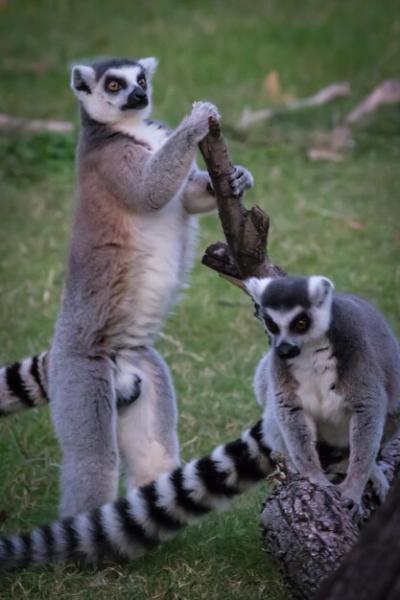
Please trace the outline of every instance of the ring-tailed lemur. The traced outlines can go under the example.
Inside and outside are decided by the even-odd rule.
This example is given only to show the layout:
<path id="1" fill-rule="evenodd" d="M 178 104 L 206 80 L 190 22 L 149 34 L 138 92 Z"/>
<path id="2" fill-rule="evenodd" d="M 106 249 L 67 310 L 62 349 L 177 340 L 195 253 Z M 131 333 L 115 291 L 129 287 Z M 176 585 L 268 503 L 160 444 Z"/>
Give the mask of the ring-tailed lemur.
<path id="1" fill-rule="evenodd" d="M 270 451 L 263 438 L 262 426 L 260 421 L 252 429 L 245 431 L 239 439 L 218 447 L 209 455 L 163 474 L 156 480 L 143 487 L 131 490 L 125 497 L 87 512 L 39 528 L 29 534 L 0 538 L 0 569 L 7 569 L 42 566 L 51 562 L 74 558 L 95 563 L 105 557 L 134 559 L 146 551 L 169 539 L 185 526 L 198 520 L 211 511 L 225 508 L 231 499 L 249 488 L 262 479 L 273 470 L 270 458 Z"/>
<path id="2" fill-rule="evenodd" d="M 343 495 L 359 505 L 366 483 L 370 479 L 379 498 L 383 501 L 388 489 L 388 482 L 376 462 L 381 444 L 398 430 L 400 423 L 400 347 L 389 326 L 379 312 L 363 299 L 350 295 L 334 294 L 332 282 L 325 277 L 314 276 L 299 278 L 294 277 L 255 279 L 247 279 L 246 286 L 255 303 L 258 316 L 265 325 L 272 347 L 258 365 L 254 385 L 259 403 L 265 406 L 263 424 L 266 443 L 275 451 L 284 455 L 294 470 L 307 476 L 316 484 L 331 485 L 322 469 L 315 444 L 321 442 L 349 453 L 346 475 L 340 486 Z"/>
<path id="3" fill-rule="evenodd" d="M 61 479 L 61 516 L 67 516 L 91 509 L 115 498 L 117 493 L 119 458 L 121 452 L 130 485 L 143 484 L 179 464 L 176 399 L 168 368 L 152 345 L 177 297 L 193 257 L 197 213 L 215 209 L 215 200 L 208 174 L 198 170 L 194 162 L 198 144 L 208 132 L 210 117 L 220 118 L 213 104 L 202 102 L 194 104 L 191 114 L 172 132 L 149 119 L 151 108 L 151 78 L 157 64 L 154 57 L 137 61 L 113 60 L 72 67 L 71 86 L 81 105 L 82 127 L 77 159 L 78 175 L 77 199 L 66 280 L 61 306 L 50 351 L 43 357 L 29 359 L 2 371 L 4 397 L 0 409 L 4 413 L 42 402 L 40 398 L 49 397 L 53 421 L 63 456 Z M 231 181 L 233 194 L 241 195 L 253 182 L 251 174 L 244 168 L 237 167 Z M 140 380 L 140 396 L 116 418 L 116 396 L 130 398 Z"/>

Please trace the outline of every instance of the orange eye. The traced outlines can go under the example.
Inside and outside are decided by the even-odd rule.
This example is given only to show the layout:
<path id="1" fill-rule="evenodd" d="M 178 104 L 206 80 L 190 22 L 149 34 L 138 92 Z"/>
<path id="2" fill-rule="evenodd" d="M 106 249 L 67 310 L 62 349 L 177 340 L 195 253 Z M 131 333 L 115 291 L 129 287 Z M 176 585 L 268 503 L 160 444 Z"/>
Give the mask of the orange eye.
<path id="1" fill-rule="evenodd" d="M 309 316 L 305 313 L 304 313 L 302 314 L 301 314 L 293 321 L 291 325 L 291 329 L 295 332 L 302 333 L 306 332 L 310 327 L 311 325 L 311 320 Z"/>
<path id="2" fill-rule="evenodd" d="M 146 89 L 146 85 L 147 86 L 145 78 L 141 77 L 138 81 L 138 85 L 144 89 Z"/>
<path id="3" fill-rule="evenodd" d="M 119 82 L 115 80 L 110 80 L 107 84 L 107 90 L 111 92 L 116 92 L 120 90 L 121 88 L 121 86 Z"/>

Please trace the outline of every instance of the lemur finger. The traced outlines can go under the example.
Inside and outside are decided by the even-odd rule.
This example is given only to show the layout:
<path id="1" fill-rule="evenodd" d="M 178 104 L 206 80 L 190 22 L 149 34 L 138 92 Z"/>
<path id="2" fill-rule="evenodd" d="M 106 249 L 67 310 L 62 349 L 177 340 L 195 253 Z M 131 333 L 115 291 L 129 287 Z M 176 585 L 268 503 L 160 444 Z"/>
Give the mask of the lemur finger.
<path id="1" fill-rule="evenodd" d="M 361 495 L 349 488 L 343 483 L 336 486 L 340 491 L 342 496 L 344 506 L 348 509 L 350 513 L 353 520 L 357 523 L 359 523 L 364 520 L 365 516 L 365 512 L 362 506 L 362 500 Z"/>
<path id="2" fill-rule="evenodd" d="M 250 187 L 254 185 L 254 180 L 253 176 L 249 170 L 244 167 L 240 165 L 236 165 L 234 168 L 235 170 L 232 176 L 238 178 L 245 177 Z"/>
<path id="3" fill-rule="evenodd" d="M 192 115 L 203 114 L 208 117 L 212 117 L 220 122 L 221 117 L 219 112 L 216 106 L 210 102 L 202 101 L 195 101 L 192 105 Z"/>
<path id="4" fill-rule="evenodd" d="M 241 166 L 235 166 L 235 169 L 233 173 L 230 178 L 230 182 L 232 189 L 233 194 L 238 196 L 242 194 L 245 190 L 251 188 L 254 184 L 254 180 L 252 175 L 248 170 Z"/>

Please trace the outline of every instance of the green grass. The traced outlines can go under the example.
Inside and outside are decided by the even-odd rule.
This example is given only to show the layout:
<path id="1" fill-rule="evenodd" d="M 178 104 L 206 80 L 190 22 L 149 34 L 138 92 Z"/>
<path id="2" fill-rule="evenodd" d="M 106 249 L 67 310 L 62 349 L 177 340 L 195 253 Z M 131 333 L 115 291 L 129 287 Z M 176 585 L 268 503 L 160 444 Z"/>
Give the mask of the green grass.
<path id="1" fill-rule="evenodd" d="M 312 164 L 305 160 L 304 149 L 312 129 L 327 129 L 381 79 L 398 76 L 400 19 L 396 0 L 383 3 L 373 0 L 325 1 L 253 1 L 249 10 L 239 1 L 168 2 L 25 0 L 0 3 L 0 111 L 20 116 L 76 119 L 77 110 L 68 86 L 68 64 L 98 55 L 157 56 L 162 60 L 155 81 L 155 115 L 176 125 L 195 99 L 210 99 L 218 105 L 227 124 L 234 124 L 245 104 L 258 109 L 267 103 L 262 81 L 270 70 L 278 70 L 283 88 L 300 98 L 334 81 L 351 80 L 352 98 L 306 113 L 300 113 L 259 128 L 248 143 L 229 142 L 235 161 L 251 168 L 257 185 L 247 200 L 266 208 L 272 217 L 270 251 L 272 258 L 291 273 L 324 273 L 335 281 L 338 288 L 366 295 L 383 310 L 396 330 L 400 331 L 399 139 L 400 119 L 398 108 L 384 108 L 357 134 L 357 146 L 342 164 Z M 48 346 L 61 289 L 72 203 L 74 136 L 41 135 L 36 137 L 0 136 L 0 361 L 10 361 Z M 0 598 L 75 598 L 196 599 L 211 598 L 282 600 L 290 597 L 273 565 L 261 549 L 257 515 L 266 490 L 262 487 L 236 502 L 231 512 L 210 518 L 134 564 L 83 572 L 71 566 L 1 575 Z M 197 263 L 185 299 L 170 318 L 159 347 L 172 367 L 181 405 L 180 434 L 185 459 L 204 453 L 220 442 L 232 438 L 260 415 L 251 390 L 252 372 L 267 343 L 245 296 Z M 0 422 L 0 504 L 3 532 L 30 527 L 56 517 L 59 456 L 46 409 Z M 203 218 L 198 251 L 221 236 L 219 222 L 214 215 Z"/>

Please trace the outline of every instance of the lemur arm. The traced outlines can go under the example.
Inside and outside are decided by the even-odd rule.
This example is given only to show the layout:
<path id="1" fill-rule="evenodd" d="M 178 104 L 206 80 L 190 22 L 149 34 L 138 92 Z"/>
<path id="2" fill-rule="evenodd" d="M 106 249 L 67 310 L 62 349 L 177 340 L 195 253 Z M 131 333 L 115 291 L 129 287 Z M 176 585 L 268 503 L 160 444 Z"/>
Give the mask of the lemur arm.
<path id="1" fill-rule="evenodd" d="M 163 208 L 184 186 L 190 173 L 199 143 L 209 131 L 209 117 L 220 118 L 216 109 L 212 104 L 201 102 L 195 104 L 191 114 L 183 120 L 176 130 L 170 135 L 158 151 L 152 153 L 141 145 L 128 140 L 121 141 L 108 145 L 104 151 L 108 154 L 102 162 L 101 173 L 106 185 L 111 192 L 119 197 L 131 210 L 142 212 L 151 212 Z M 117 149 L 116 143 L 122 143 L 124 148 Z"/>
<path id="2" fill-rule="evenodd" d="M 376 460 L 382 439 L 387 409 L 386 393 L 381 386 L 364 379 L 364 382 L 359 382 L 359 389 L 356 396 L 349 399 L 352 410 L 352 414 L 350 422 L 350 451 L 349 464 L 345 480 L 339 485 L 344 496 L 354 501 L 357 505 L 361 503 L 361 498 L 369 478 L 371 478 L 376 492 L 383 497 L 387 491 L 388 485 L 385 481 L 384 476 L 377 471 Z M 382 485 L 387 490 L 381 490 Z"/>
<path id="3" fill-rule="evenodd" d="M 282 391 L 278 391 L 276 395 L 277 411 L 283 437 L 288 450 L 289 455 L 297 471 L 309 478 L 311 482 L 324 486 L 331 485 L 329 481 L 323 472 L 315 445 L 316 437 L 315 427 L 311 419 L 307 417 L 299 403 L 296 394 Z"/>
<path id="4" fill-rule="evenodd" d="M 193 133 L 192 128 L 184 121 L 178 128 L 167 140 L 159 150 L 152 156 L 145 166 L 141 182 L 142 186 L 141 192 L 142 200 L 150 210 L 158 210 L 167 204 L 182 188 L 186 182 L 196 155 L 198 139 Z"/>

